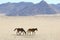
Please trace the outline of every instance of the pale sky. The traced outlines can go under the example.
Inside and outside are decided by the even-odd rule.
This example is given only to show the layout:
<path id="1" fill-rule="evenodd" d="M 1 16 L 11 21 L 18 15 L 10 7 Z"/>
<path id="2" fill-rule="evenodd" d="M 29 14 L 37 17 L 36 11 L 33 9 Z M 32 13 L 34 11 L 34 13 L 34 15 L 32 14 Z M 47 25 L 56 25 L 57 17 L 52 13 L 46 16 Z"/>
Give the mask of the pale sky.
<path id="1" fill-rule="evenodd" d="M 0 4 L 9 2 L 13 2 L 11 3 L 16 2 L 16 3 L 19 2 L 24 2 L 22 1 L 27 2 L 39 3 L 41 0 L 0 0 Z M 60 3 L 60 0 L 45 0 L 47 3 L 51 4 L 55 4 Z"/>

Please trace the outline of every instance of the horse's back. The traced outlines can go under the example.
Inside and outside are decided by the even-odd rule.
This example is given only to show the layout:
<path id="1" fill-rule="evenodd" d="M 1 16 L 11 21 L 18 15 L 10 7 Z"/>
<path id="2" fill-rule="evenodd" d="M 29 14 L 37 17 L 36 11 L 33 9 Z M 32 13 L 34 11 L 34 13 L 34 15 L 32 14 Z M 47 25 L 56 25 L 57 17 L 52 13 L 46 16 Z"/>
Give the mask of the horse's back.
<path id="1" fill-rule="evenodd" d="M 33 32 L 38 29 L 36 28 L 30 28 L 26 31 L 31 31 Z"/>

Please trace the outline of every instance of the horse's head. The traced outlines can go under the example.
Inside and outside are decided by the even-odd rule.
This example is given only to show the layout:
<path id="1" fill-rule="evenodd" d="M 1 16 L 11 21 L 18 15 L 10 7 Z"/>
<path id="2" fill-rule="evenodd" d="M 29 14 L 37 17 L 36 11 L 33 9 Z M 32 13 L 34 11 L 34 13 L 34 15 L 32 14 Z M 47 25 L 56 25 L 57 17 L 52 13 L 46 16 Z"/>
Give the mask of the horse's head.
<path id="1" fill-rule="evenodd" d="M 15 31 L 17 28 L 14 29 L 14 30 Z"/>
<path id="2" fill-rule="evenodd" d="M 37 30 L 39 29 L 35 28 L 36 31 L 39 31 Z"/>

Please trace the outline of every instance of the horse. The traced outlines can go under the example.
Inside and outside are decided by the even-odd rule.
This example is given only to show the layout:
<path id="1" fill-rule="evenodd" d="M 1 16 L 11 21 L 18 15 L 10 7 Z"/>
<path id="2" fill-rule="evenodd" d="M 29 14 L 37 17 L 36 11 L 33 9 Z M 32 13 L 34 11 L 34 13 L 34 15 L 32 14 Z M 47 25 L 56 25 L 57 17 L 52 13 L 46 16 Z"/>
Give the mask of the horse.
<path id="1" fill-rule="evenodd" d="M 39 30 L 37 28 L 30 28 L 26 31 L 31 34 L 36 33 L 34 32 Z"/>
<path id="2" fill-rule="evenodd" d="M 21 35 L 22 32 L 26 34 L 25 30 L 22 28 L 15 28 L 14 31 L 17 30 L 17 32 L 16 33 Z M 21 32 L 21 33 L 20 34 L 20 32 Z"/>

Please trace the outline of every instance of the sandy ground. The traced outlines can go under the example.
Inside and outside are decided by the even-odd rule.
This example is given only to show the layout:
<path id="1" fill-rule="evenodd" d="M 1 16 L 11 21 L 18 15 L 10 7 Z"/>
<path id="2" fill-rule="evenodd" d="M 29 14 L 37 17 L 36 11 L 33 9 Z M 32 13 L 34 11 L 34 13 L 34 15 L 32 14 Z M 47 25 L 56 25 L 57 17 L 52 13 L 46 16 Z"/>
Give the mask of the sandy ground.
<path id="1" fill-rule="evenodd" d="M 19 16 L 21 17 L 17 16 L 15 17 L 11 16 L 13 17 L 4 16 L 0 16 L 0 40 L 60 40 L 60 16 Z M 29 35 L 31 36 L 27 35 L 24 35 L 18 36 L 14 33 L 17 33 L 13 31 L 15 27 L 16 28 L 17 27 L 21 27 L 25 29 L 27 31 L 28 28 L 33 28 L 34 27 L 38 28 L 38 30 L 35 35 Z"/>

